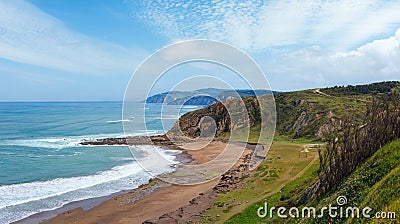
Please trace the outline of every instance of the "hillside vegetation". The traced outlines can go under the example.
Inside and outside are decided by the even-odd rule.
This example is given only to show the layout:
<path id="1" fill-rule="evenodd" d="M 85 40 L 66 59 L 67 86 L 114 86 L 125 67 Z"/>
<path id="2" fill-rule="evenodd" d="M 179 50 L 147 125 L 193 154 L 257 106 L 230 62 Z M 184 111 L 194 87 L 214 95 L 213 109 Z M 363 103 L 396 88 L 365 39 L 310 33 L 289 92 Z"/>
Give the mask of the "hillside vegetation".
<path id="1" fill-rule="evenodd" d="M 399 217 L 386 220 L 373 219 L 331 218 L 327 215 L 319 219 L 309 218 L 293 218 L 283 219 L 274 214 L 273 218 L 259 218 L 256 211 L 267 202 L 272 206 L 289 208 L 295 206 L 301 209 L 305 206 L 314 206 L 318 208 L 331 204 L 335 205 L 337 197 L 341 195 L 348 197 L 348 206 L 372 207 L 371 214 L 380 211 L 394 212 L 400 215 L 400 140 L 388 143 L 400 137 L 400 107 L 399 82 L 382 82 L 368 85 L 326 88 L 275 94 L 277 118 L 275 140 L 266 160 L 262 162 L 253 174 L 243 179 L 246 188 L 222 193 L 216 203 L 204 213 L 200 221 L 206 223 L 372 223 L 396 223 Z M 232 128 L 230 117 L 224 105 L 239 105 L 240 98 L 221 103 L 217 103 L 203 109 L 191 112 L 181 117 L 172 130 L 179 126 L 186 136 L 198 137 L 202 127 L 200 123 L 202 117 L 209 116 L 216 122 L 217 138 L 227 138 Z M 258 102 L 264 98 L 247 97 L 242 99 L 249 114 L 251 132 L 249 141 L 262 143 L 267 140 L 259 134 L 262 129 L 261 114 Z M 304 142 L 319 140 L 328 144 L 311 144 L 315 146 L 308 149 L 311 157 L 302 158 Z M 290 148 L 297 145 L 298 149 L 291 152 Z M 246 112 L 243 110 L 236 113 Z"/>
<path id="2" fill-rule="evenodd" d="M 396 81 L 388 81 L 386 82 L 382 82 L 363 85 L 358 85 L 352 86 L 354 85 L 342 86 L 337 86 L 321 89 L 324 92 L 330 95 L 341 96 L 353 96 L 367 94 L 372 94 L 385 93 L 389 92 L 393 89 L 398 88 L 396 89 L 400 88 L 400 82 Z"/>
<path id="3" fill-rule="evenodd" d="M 307 205 L 320 208 L 329 204 L 337 205 L 336 200 L 338 196 L 346 196 L 348 200 L 346 206 L 357 206 L 361 209 L 368 206 L 372 208 L 371 214 L 378 212 L 395 212 L 398 217 L 391 220 L 400 220 L 400 138 L 386 145 L 379 150 L 338 186 L 333 190 L 324 196 L 313 201 Z M 334 219 L 336 223 L 377 223 L 382 222 L 389 223 L 390 219 L 376 219 L 370 220 L 360 217 L 360 219 L 350 218 Z M 302 220 L 306 223 L 324 223 L 334 221 L 327 215 L 322 218 L 314 220 L 312 219 Z"/>
<path id="4" fill-rule="evenodd" d="M 283 93 L 275 95 L 276 108 L 277 112 L 277 133 L 288 137 L 289 138 L 300 138 L 323 139 L 326 134 L 332 131 L 333 127 L 342 119 L 347 116 L 354 115 L 357 119 L 361 119 L 366 110 L 366 102 L 357 98 L 351 98 L 340 96 L 327 96 L 313 90 L 306 90 L 303 91 Z M 366 94 L 363 98 L 369 98 Z"/>
<path id="5" fill-rule="evenodd" d="M 331 189 L 336 187 L 341 181 L 349 175 L 363 163 L 373 154 L 384 145 L 400 137 L 400 94 L 396 91 L 387 94 L 374 97 L 367 107 L 367 111 L 363 117 L 362 123 L 357 123 L 353 117 L 348 117 L 344 119 L 339 126 L 335 127 L 335 130 L 331 133 L 325 150 L 319 152 L 321 176 L 316 184 L 305 193 L 302 202 L 307 202 L 313 198 L 321 196 Z"/>
<path id="6" fill-rule="evenodd" d="M 340 87 L 280 93 L 275 93 L 276 115 L 276 131 L 279 136 L 288 139 L 304 138 L 318 140 L 325 140 L 326 135 L 333 131 L 334 127 L 339 125 L 340 121 L 347 117 L 352 117 L 357 122 L 361 122 L 366 110 L 366 103 L 370 102 L 373 95 L 386 93 L 400 86 L 399 82 L 383 82 L 367 85 Z M 217 136 L 227 137 L 226 135 L 231 129 L 231 123 L 229 114 L 224 105 L 225 104 L 231 107 L 239 104 L 240 99 L 224 100 L 224 104 L 220 102 L 199 110 L 194 111 L 184 115 L 180 118 L 177 124 L 182 129 L 185 135 L 193 138 L 199 136 L 200 132 L 199 124 L 201 119 L 206 116 L 212 117 L 216 121 L 217 131 Z M 265 127 L 260 127 L 261 117 L 267 118 L 268 115 L 260 114 L 259 104 L 258 100 L 264 100 L 262 96 L 258 98 L 250 96 L 243 99 L 248 111 L 250 127 L 254 133 Z M 271 108 L 264 108 L 264 111 L 273 110 L 272 106 Z M 237 113 L 245 113 L 247 112 L 243 109 Z M 175 126 L 172 131 L 176 130 L 178 126 Z M 264 125 L 270 125 L 267 121 Z M 348 94 L 354 93 L 354 95 Z"/>
<path id="7" fill-rule="evenodd" d="M 242 180 L 245 184 L 245 188 L 236 190 L 223 192 L 219 194 L 219 198 L 211 208 L 207 209 L 201 218 L 199 223 L 222 223 L 226 221 L 236 214 L 240 212 L 247 207 L 252 207 L 249 212 L 245 212 L 230 221 L 227 223 L 257 223 L 257 216 L 256 212 L 258 203 L 261 199 L 273 197 L 276 198 L 277 203 L 281 203 L 281 198 L 288 199 L 290 196 L 295 201 L 294 190 L 300 192 L 317 179 L 318 163 L 317 147 L 310 147 L 307 144 L 286 142 L 273 142 L 267 159 L 260 164 L 253 174 Z M 303 150 L 306 146 L 310 151 L 307 156 L 303 155 L 299 155 L 299 151 Z M 292 182 L 291 186 L 287 185 Z"/>
<path id="8" fill-rule="evenodd" d="M 342 183 L 342 184 L 322 198 L 316 199 L 305 205 L 297 205 L 296 200 L 300 198 L 302 193 L 318 175 L 315 166 L 311 166 L 302 176 L 286 185 L 277 192 L 269 196 L 259 198 L 258 202 L 247 206 L 243 211 L 233 216 L 224 223 L 238 224 L 241 223 L 383 223 L 395 223 L 400 218 L 384 219 L 378 219 L 334 218 L 330 218 L 327 213 L 321 218 L 306 218 L 302 219 L 298 218 L 291 218 L 285 219 L 279 218 L 275 212 L 272 218 L 259 218 L 256 210 L 267 202 L 270 206 L 283 207 L 289 208 L 296 205 L 300 210 L 306 206 L 309 207 L 314 206 L 317 210 L 332 203 L 332 206 L 338 206 L 336 200 L 338 196 L 346 196 L 348 200 L 346 206 L 357 206 L 361 209 L 368 206 L 373 209 L 369 214 L 374 214 L 381 211 L 390 212 L 395 212 L 397 217 L 400 213 L 400 140 L 397 140 L 383 147 L 379 150 Z"/>
<path id="9" fill-rule="evenodd" d="M 277 205 L 288 208 L 294 206 L 298 208 L 314 207 L 318 212 L 313 215 L 319 215 L 322 207 L 339 206 L 336 200 L 339 196 L 348 198 L 350 202 L 346 202 L 346 208 L 357 206 L 361 210 L 366 207 L 372 207 L 371 215 L 384 213 L 391 218 L 383 221 L 396 223 L 396 213 L 399 214 L 400 182 L 400 140 L 389 143 L 400 136 L 400 94 L 395 90 L 390 93 L 375 96 L 368 105 L 361 124 L 351 116 L 345 117 L 342 121 L 330 134 L 328 143 L 325 149 L 318 149 L 320 167 L 317 181 L 309 179 L 306 185 L 297 186 L 295 191 L 291 191 L 291 195 L 286 199 L 281 196 L 279 202 L 273 197 L 265 199 L 273 205 Z M 263 219 L 268 222 L 279 223 L 296 223 L 300 222 L 307 223 L 368 223 L 372 222 L 381 223 L 383 220 L 349 216 L 331 217 L 325 209 L 323 217 L 300 219 L 296 218 L 282 219 L 275 214 L 275 218 Z M 245 220 L 249 223 L 256 223 L 260 218 L 254 215 L 249 217 L 251 213 L 255 214 L 258 208 L 262 206 L 262 201 L 248 207 L 242 212 L 230 219 L 227 223 L 236 223 L 240 220 Z M 284 187 L 291 186 L 295 181 Z"/>

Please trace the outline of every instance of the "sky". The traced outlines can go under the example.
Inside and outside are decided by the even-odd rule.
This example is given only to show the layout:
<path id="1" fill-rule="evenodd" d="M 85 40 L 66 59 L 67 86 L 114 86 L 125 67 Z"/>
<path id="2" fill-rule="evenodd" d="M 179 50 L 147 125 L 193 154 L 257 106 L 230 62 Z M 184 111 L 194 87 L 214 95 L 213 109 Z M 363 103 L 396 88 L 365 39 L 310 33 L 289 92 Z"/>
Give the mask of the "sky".
<path id="1" fill-rule="evenodd" d="M 142 62 L 154 52 L 176 42 L 193 39 L 207 39 L 225 42 L 245 52 L 261 67 L 273 90 L 288 91 L 337 85 L 362 84 L 387 80 L 400 80 L 400 0 L 379 1 L 375 0 L 349 0 L 327 1 L 322 0 L 284 1 L 227 1 L 107 0 L 66 1 L 56 0 L 0 0 L 0 101 L 119 101 L 123 99 L 126 87 L 134 72 Z M 154 93 L 169 90 L 172 86 L 191 75 L 217 75 L 221 79 L 231 79 L 231 72 L 214 66 L 196 64 L 175 69 L 154 85 Z M 216 87 L 214 83 L 199 81 L 185 87 L 188 89 Z M 242 82 L 233 82 L 233 88 L 247 88 Z"/>

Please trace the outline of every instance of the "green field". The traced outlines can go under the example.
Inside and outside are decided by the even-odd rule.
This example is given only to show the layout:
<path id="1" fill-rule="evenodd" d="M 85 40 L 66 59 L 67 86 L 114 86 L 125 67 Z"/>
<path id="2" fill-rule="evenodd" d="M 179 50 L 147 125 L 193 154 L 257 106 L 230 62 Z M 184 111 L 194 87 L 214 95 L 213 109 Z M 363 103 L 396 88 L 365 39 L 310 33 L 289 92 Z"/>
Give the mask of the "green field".
<path id="1" fill-rule="evenodd" d="M 371 215 L 377 212 L 395 213 L 397 218 L 385 219 L 343 218 L 330 218 L 327 213 L 323 218 L 283 219 L 274 214 L 273 217 L 259 218 L 256 210 L 267 202 L 269 206 L 286 207 L 297 206 L 296 202 L 304 190 L 317 180 L 318 174 L 318 161 L 311 160 L 316 155 L 312 148 L 310 157 L 299 159 L 296 153 L 303 145 L 282 142 L 274 143 L 268 160 L 261 164 L 254 176 L 248 179 L 248 188 L 244 190 L 239 190 L 222 194 L 219 200 L 204 214 L 202 222 L 209 223 L 330 223 L 398 223 L 400 211 L 400 139 L 385 146 L 379 150 L 365 163 L 351 175 L 339 186 L 323 197 L 314 200 L 308 204 L 299 206 L 299 210 L 305 206 L 314 207 L 318 210 L 330 204 L 337 206 L 336 200 L 338 196 L 346 196 L 348 200 L 347 206 L 357 206 L 361 208 L 372 207 Z M 291 163 L 278 160 L 279 156 L 285 156 Z M 271 170 L 282 170 L 271 175 Z"/>
<path id="2" fill-rule="evenodd" d="M 310 179 L 315 179 L 318 167 L 317 152 L 316 148 L 310 148 L 310 152 L 306 155 L 299 152 L 308 145 L 288 142 L 274 142 L 266 160 L 262 162 L 253 175 L 242 180 L 245 182 L 245 188 L 228 192 L 224 192 L 219 195 L 219 199 L 215 202 L 213 206 L 204 213 L 200 221 L 202 223 L 222 223 L 243 210 L 250 205 L 255 204 L 263 198 L 278 194 L 284 195 L 289 193 L 294 189 L 293 187 L 287 188 L 287 183 L 295 182 L 305 186 L 304 183 L 310 182 Z M 257 217 L 256 213 L 247 215 Z M 235 221 L 231 221 L 228 223 L 235 223 Z M 242 223 L 253 223 L 244 221 Z"/>

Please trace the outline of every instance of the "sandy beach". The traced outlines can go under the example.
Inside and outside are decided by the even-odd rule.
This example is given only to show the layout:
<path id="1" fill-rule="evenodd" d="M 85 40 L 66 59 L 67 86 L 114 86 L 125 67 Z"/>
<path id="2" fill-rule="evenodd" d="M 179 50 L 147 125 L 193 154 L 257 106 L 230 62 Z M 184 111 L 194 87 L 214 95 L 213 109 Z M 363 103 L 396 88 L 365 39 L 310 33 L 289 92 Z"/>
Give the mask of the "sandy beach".
<path id="1" fill-rule="evenodd" d="M 66 211 L 62 211 L 56 216 L 50 219 L 42 220 L 41 223 L 55 223 L 59 224 L 68 223 L 86 224 L 93 223 L 180 223 L 195 222 L 196 218 L 208 207 L 212 206 L 217 197 L 217 193 L 230 188 L 236 188 L 240 186 L 240 178 L 248 174 L 247 167 L 251 157 L 252 149 L 246 148 L 237 163 L 228 171 L 224 175 L 216 177 L 212 180 L 202 184 L 192 185 L 176 185 L 164 182 L 157 179 L 153 179 L 147 184 L 141 186 L 127 193 L 120 194 L 107 199 L 103 202 L 89 209 L 85 210 L 83 206 Z M 225 149 L 226 143 L 219 141 L 213 141 L 205 147 L 199 150 L 186 150 L 183 152 L 191 158 L 190 164 L 202 164 L 211 160 L 220 154 Z M 30 217 L 24 220 L 29 222 Z"/>

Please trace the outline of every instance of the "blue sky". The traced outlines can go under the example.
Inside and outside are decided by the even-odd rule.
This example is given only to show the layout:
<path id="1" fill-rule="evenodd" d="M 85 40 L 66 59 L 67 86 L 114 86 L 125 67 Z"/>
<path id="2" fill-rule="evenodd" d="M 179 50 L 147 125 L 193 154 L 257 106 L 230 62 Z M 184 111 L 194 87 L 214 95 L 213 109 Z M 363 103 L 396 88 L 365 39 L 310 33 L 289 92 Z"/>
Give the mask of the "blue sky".
<path id="1" fill-rule="evenodd" d="M 304 1 L 263 1 L 256 3 L 241 1 L 183 1 L 97 0 L 75 1 L 47 0 L 0 0 L 0 101 L 69 101 L 122 100 L 127 83 L 138 65 L 153 52 L 167 45 L 178 41 L 196 38 L 224 41 L 243 50 L 255 59 L 267 76 L 272 89 L 284 91 L 327 86 L 366 83 L 387 80 L 400 80 L 400 1 L 353 0 L 325 1 L 320 0 Z M 210 66 L 186 66 L 171 73 L 169 77 L 156 85 L 155 92 L 168 90 L 176 81 L 186 77 L 188 73 L 207 75 L 218 72 L 222 79 L 229 79 L 230 74 Z M 209 82 L 200 83 L 189 88 L 214 87 Z M 245 88 L 238 82 L 236 88 Z"/>

